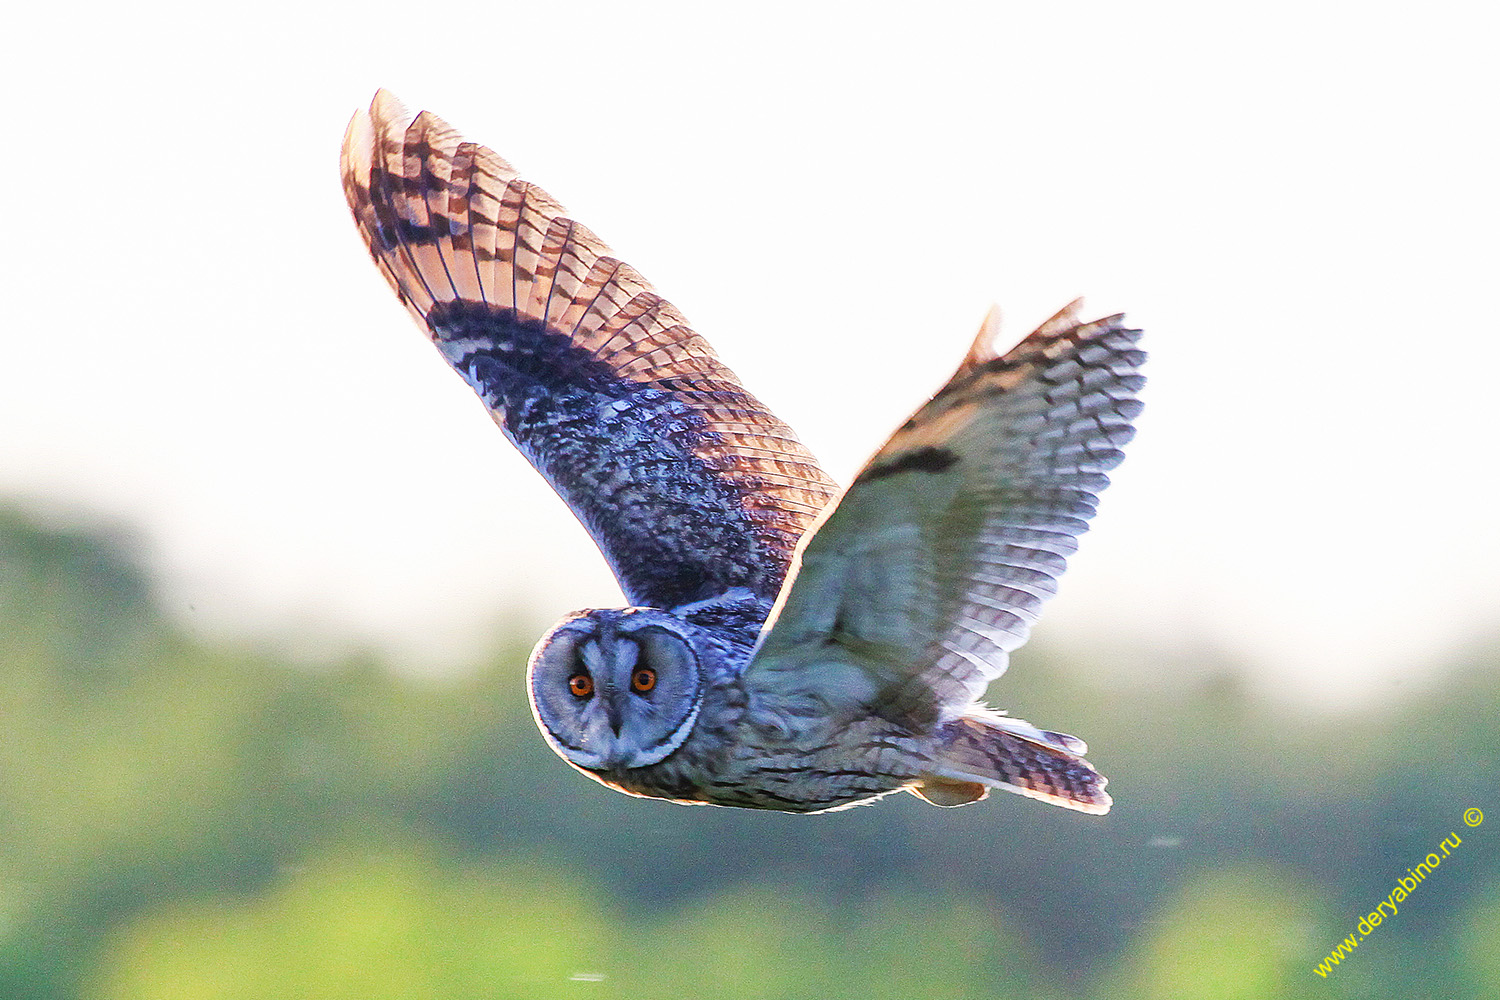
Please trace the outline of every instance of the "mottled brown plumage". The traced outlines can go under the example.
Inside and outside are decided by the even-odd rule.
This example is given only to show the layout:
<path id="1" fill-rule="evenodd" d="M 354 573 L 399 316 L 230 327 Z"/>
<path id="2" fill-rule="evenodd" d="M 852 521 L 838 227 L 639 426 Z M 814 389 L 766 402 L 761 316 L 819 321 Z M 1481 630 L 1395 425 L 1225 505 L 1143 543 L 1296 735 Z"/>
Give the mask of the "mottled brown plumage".
<path id="1" fill-rule="evenodd" d="M 567 762 L 620 791 L 675 800 L 808 812 L 847 806 L 905 788 L 938 805 L 965 805 L 997 787 L 1087 812 L 1107 812 L 1106 782 L 1082 757 L 1083 741 L 987 710 L 977 701 L 1030 633 L 1132 432 L 1144 356 L 1118 317 L 1081 324 L 1072 305 L 1002 356 L 993 313 L 951 380 L 894 433 L 841 497 L 794 434 L 746 390 L 679 313 L 552 198 L 427 112 L 411 117 L 384 91 L 350 123 L 342 156 L 345 193 L 371 254 L 400 299 L 511 439 L 563 497 L 598 543 L 635 608 L 579 612 L 541 640 L 528 667 L 528 690 L 542 735 Z"/>
<path id="2" fill-rule="evenodd" d="M 567 217 L 561 205 L 487 148 L 468 142 L 429 112 L 412 117 L 383 90 L 347 130 L 342 160 L 344 190 L 365 243 L 389 283 L 452 366 L 471 383 L 497 422 L 578 515 L 608 558 L 630 601 L 659 607 L 709 598 L 736 586 L 774 599 L 798 540 L 837 489 L 791 430 L 750 394 L 677 310 L 587 228 Z"/>

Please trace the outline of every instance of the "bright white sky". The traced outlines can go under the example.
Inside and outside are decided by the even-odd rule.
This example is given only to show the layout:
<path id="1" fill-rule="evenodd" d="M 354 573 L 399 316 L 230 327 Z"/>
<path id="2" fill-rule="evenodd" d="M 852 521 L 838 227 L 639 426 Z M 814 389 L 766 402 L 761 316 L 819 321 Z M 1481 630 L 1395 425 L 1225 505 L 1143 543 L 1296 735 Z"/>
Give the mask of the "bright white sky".
<path id="1" fill-rule="evenodd" d="M 1497 431 L 1497 93 L 1493 5 L 1252 4 L 948 3 L 935 15 L 904 4 L 374 3 L 343 11 L 305 2 L 241 5 L 234 14 L 197 4 L 32 4 L 8 16 L 0 78 L 9 97 L 0 374 L 0 493 L 38 510 L 134 524 L 145 536 L 175 613 L 198 629 L 256 633 L 290 628 L 389 647 L 419 669 L 472 657 L 508 615 L 536 622 L 620 598 L 586 536 L 410 324 L 361 248 L 337 186 L 337 148 L 347 118 L 379 85 L 438 113 L 549 189 L 667 294 L 842 481 L 952 369 L 992 300 L 1017 338 L 1077 294 L 1098 314 L 1122 310 L 1147 331 L 1150 385 L 1140 434 L 1038 635 L 1057 646 L 1115 651 L 1128 677 L 1149 679 L 1208 650 L 1246 659 L 1270 691 L 1337 704 L 1398 692 L 1500 624 Z"/>

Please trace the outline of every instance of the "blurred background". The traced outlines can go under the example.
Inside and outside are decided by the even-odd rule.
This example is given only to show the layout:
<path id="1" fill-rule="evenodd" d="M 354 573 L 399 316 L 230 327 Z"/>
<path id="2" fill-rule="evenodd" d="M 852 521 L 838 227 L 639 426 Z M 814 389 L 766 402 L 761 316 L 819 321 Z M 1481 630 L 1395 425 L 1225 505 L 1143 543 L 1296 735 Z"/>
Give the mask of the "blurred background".
<path id="1" fill-rule="evenodd" d="M 131 6 L 33 7 L 10 17 L 0 70 L 10 100 L 0 365 L 0 996 L 21 998 L 504 997 L 1490 997 L 1500 994 L 1500 676 L 1494 294 L 1497 253 L 1495 12 L 1477 5 L 1431 4 L 1418 16 L 1347 4 L 951 5 L 919 15 L 909 5 L 470 4 L 257 4 L 218 11 L 151 1 Z M 1094 315 L 1126 310 L 1153 354 L 1142 430 L 1037 637 L 990 692 L 995 705 L 1087 739 L 1117 803 L 1101 820 L 1002 795 L 964 810 L 936 810 L 908 796 L 813 819 L 634 801 L 582 779 L 544 748 L 524 705 L 523 660 L 538 634 L 564 612 L 621 600 L 587 537 L 404 316 L 359 243 L 337 184 L 342 127 L 378 85 L 441 115 L 548 188 L 668 295 L 842 481 L 953 368 L 992 300 L 1016 339 L 1079 293 Z M 1413 867 L 1452 834 L 1463 843 L 1339 964 L 1316 969 Z"/>

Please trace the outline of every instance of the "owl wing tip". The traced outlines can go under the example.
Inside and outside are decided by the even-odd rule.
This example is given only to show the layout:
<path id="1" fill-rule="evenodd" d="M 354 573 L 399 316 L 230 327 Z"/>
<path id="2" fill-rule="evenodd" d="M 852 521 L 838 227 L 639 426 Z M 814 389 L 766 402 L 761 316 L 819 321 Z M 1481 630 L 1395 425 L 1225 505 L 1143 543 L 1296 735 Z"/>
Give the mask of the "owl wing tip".
<path id="1" fill-rule="evenodd" d="M 340 163 L 341 173 L 347 182 L 368 176 L 374 139 L 374 125 L 369 109 L 359 108 L 352 115 L 346 127 L 341 146 Z"/>
<path id="2" fill-rule="evenodd" d="M 1031 337 L 1052 338 L 1084 325 L 1079 318 L 1084 301 L 1083 297 L 1077 297 L 1041 324 Z"/>
<path id="3" fill-rule="evenodd" d="M 1088 322 L 1080 320 L 1084 299 L 1078 296 L 1045 321 L 1022 342 L 1030 342 L 1054 340 L 1077 331 L 1085 335 L 1104 330 L 1122 328 L 1125 313 L 1116 313 Z M 1000 343 L 1001 313 L 997 304 L 992 304 L 986 314 L 964 360 L 962 370 L 975 368 L 1001 357 Z"/>
<path id="4" fill-rule="evenodd" d="M 965 368 L 977 367 L 999 355 L 995 347 L 1001 326 L 1001 313 L 997 303 L 991 303 L 963 362 Z"/>
<path id="5" fill-rule="evenodd" d="M 405 106 L 392 91 L 382 87 L 376 90 L 369 105 L 368 114 L 373 121 L 383 125 L 391 122 L 404 121 L 413 117 Z"/>

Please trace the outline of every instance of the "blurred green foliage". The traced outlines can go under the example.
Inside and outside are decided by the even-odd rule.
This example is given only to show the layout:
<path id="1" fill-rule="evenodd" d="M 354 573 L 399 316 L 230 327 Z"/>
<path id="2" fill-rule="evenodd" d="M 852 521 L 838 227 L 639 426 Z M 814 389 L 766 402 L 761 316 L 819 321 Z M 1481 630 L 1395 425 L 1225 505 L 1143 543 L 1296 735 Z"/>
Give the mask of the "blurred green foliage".
<path id="1" fill-rule="evenodd" d="M 533 635 L 505 636 L 487 669 L 444 683 L 405 678 L 371 657 L 295 667 L 276 651 L 204 646 L 164 618 L 125 538 L 58 530 L 0 513 L 0 998 L 57 998 L 698 997 L 1150 998 L 1433 997 L 1461 1000 L 1500 996 L 1500 875 L 1490 829 L 1462 826 L 1466 806 L 1485 807 L 1500 824 L 1500 686 L 1493 652 L 1449 672 L 1447 686 L 1364 716 L 1300 714 L 1253 698 L 1231 680 L 1106 691 L 1079 678 L 1108 675 L 1108 664 L 1064 670 L 1030 649 L 995 693 L 1015 713 L 1087 735 L 1117 803 L 1102 821 L 1002 795 L 963 810 L 936 810 L 905 795 L 830 816 L 798 817 L 640 801 L 612 793 L 572 772 L 546 750 L 527 713 L 521 672 Z M 1452 858 L 1325 979 L 1312 970 L 1408 868 L 1453 830 L 1465 838 Z"/>

